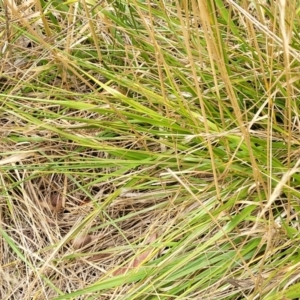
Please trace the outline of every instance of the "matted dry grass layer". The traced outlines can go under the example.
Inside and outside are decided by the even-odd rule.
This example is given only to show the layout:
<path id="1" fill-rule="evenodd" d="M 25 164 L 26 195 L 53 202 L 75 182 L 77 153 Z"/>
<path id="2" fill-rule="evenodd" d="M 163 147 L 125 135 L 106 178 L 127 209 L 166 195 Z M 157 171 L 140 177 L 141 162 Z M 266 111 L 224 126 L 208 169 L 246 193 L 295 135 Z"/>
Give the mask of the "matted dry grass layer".
<path id="1" fill-rule="evenodd" d="M 112 195 L 120 183 L 108 179 L 102 184 L 91 184 L 91 179 L 97 181 L 97 177 L 106 176 L 115 170 L 108 168 L 98 169 L 85 169 L 70 180 L 67 174 L 58 174 L 55 170 L 35 175 L 34 166 L 41 168 L 49 162 L 37 151 L 31 154 L 10 157 L 15 169 L 2 176 L 2 181 L 6 188 L 7 194 L 1 199 L 7 203 L 7 207 L 2 207 L 2 227 L 14 240 L 22 254 L 21 261 L 8 243 L 2 244 L 2 258 L 4 263 L 2 267 L 3 280 L 2 291 L 3 295 L 10 295 L 16 299 L 24 298 L 29 299 L 34 294 L 39 299 L 43 299 L 46 295 L 50 299 L 56 295 L 56 291 L 51 287 L 45 287 L 40 278 L 41 274 L 50 278 L 61 291 L 72 291 L 83 288 L 109 273 L 115 275 L 125 273 L 127 268 L 135 267 L 143 261 L 158 254 L 148 250 L 144 250 L 145 245 L 157 239 L 161 232 L 166 231 L 177 223 L 180 218 L 180 210 L 172 204 L 176 199 L 174 190 L 161 188 L 153 192 L 126 192 L 125 188 L 122 195 L 115 196 L 110 202 L 107 195 Z M 52 153 L 59 153 L 63 156 L 66 152 L 61 150 L 61 143 L 54 143 L 48 145 Z M 78 188 L 78 183 L 86 182 L 88 187 L 86 191 L 82 191 L 82 187 Z M 28 270 L 28 265 L 37 266 L 41 268 L 35 272 Z M 87 154 L 81 152 L 80 157 L 87 160 L 89 156 L 87 150 Z M 54 161 L 56 156 L 46 153 L 47 157 Z M 127 176 L 125 175 L 117 181 L 125 181 Z M 141 172 L 137 171 L 127 175 L 132 176 Z M 123 265 L 126 260 L 133 261 Z M 16 151 L 20 152 L 20 145 Z M 146 172 L 151 172 L 150 167 Z"/>

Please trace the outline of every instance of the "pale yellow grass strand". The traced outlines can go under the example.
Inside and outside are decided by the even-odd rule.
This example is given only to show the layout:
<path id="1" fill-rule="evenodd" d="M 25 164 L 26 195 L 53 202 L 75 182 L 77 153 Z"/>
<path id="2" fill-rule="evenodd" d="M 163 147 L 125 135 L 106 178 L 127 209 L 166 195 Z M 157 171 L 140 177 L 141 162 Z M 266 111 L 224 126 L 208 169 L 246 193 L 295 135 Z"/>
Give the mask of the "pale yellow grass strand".
<path id="1" fill-rule="evenodd" d="M 279 196 L 281 192 L 283 187 L 285 187 L 287 182 L 288 182 L 292 175 L 300 171 L 300 167 L 299 169 L 300 163 L 300 159 L 299 159 L 294 167 L 283 175 L 280 181 L 277 185 L 270 197 L 267 203 L 261 212 L 258 217 L 258 220 L 264 216 L 264 215 L 276 200 Z"/>
<path id="2" fill-rule="evenodd" d="M 29 152 L 12 155 L 1 160 L 0 161 L 0 166 L 8 165 L 11 164 L 19 162 L 23 160 L 32 156 L 36 151 L 29 151 Z"/>

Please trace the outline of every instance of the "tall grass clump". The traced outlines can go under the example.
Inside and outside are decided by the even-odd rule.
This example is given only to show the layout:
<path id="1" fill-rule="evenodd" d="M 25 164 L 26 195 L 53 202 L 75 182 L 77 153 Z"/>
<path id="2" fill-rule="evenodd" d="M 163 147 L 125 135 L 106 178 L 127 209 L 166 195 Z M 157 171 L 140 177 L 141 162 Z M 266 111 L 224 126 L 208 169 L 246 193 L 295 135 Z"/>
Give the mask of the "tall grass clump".
<path id="1" fill-rule="evenodd" d="M 178 1 L 108 0 L 98 1 L 74 0 L 26 1 L 2 0 L 0 15 L 1 40 L 0 83 L 0 155 L 0 259 L 0 299 L 196 299 L 297 299 L 300 295 L 299 213 L 300 209 L 300 123 L 299 114 L 300 8 L 298 0 L 285 1 L 184 0 Z"/>

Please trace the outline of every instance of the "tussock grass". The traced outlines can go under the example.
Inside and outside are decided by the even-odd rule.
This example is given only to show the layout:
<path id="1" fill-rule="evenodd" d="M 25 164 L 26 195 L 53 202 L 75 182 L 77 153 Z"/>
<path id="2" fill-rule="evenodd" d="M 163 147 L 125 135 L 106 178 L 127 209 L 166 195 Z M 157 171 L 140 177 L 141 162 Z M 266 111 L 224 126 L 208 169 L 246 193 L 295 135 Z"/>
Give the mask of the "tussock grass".
<path id="1" fill-rule="evenodd" d="M 147 1 L 18 1 L 3 0 L 1 14 L 0 143 L 1 263 L 0 299 L 269 299 L 294 299 L 299 297 L 299 129 L 299 1 Z"/>

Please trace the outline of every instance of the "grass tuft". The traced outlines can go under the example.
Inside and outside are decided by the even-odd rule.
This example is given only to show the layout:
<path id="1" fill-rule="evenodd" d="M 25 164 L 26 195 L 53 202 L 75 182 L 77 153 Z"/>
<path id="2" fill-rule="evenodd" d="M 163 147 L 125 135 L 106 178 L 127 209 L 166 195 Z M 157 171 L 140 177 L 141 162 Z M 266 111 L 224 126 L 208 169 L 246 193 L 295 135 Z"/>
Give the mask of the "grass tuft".
<path id="1" fill-rule="evenodd" d="M 2 0 L 0 15 L 1 50 L 0 77 L 0 186 L 1 299 L 264 299 L 294 299 L 299 297 L 299 170 L 299 48 L 299 1 L 193 1 L 70 1 L 12 1 Z"/>

